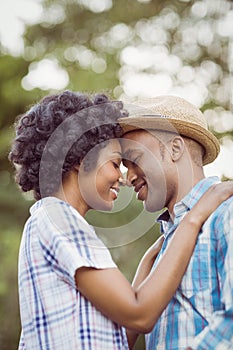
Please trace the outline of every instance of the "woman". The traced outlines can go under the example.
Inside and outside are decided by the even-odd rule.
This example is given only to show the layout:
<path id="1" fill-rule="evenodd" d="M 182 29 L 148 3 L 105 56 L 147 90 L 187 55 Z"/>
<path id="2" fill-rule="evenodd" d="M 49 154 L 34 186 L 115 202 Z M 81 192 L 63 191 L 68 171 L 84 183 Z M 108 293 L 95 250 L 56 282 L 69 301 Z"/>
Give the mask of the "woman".
<path id="1" fill-rule="evenodd" d="M 121 158 L 121 147 L 117 139 L 121 134 L 121 129 L 116 120 L 126 114 L 121 103 L 109 101 L 103 94 L 91 97 L 83 94 L 66 91 L 60 94 L 46 97 L 21 117 L 16 126 L 16 135 L 9 158 L 16 165 L 16 180 L 23 191 L 33 191 L 36 202 L 30 210 L 31 214 L 24 228 L 19 255 L 19 296 L 22 330 L 19 349 L 95 349 L 128 349 L 133 342 L 130 331 L 127 339 L 125 328 L 141 333 L 149 332 L 177 288 L 190 258 L 200 227 L 209 214 L 225 199 L 233 192 L 228 183 L 218 189 L 222 195 L 213 190 L 208 192 L 183 220 L 177 231 L 168 251 L 154 272 L 141 284 L 134 289 L 117 268 L 108 251 L 84 218 L 89 209 L 111 210 L 114 201 L 117 197 L 122 180 L 120 168 Z M 154 246 L 142 265 L 140 275 L 147 276 L 149 265 L 158 252 L 161 243 L 159 240 Z M 184 234 L 189 229 L 190 235 Z M 172 256 L 173 264 L 169 264 Z M 208 209 L 205 201 L 209 202 Z"/>

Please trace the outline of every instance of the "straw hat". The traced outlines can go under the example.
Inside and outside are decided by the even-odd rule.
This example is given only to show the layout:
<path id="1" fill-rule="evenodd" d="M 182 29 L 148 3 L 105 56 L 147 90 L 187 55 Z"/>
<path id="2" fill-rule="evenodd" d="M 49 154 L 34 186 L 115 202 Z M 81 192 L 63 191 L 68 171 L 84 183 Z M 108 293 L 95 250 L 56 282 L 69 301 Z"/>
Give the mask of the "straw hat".
<path id="1" fill-rule="evenodd" d="M 152 129 L 157 130 L 161 130 L 173 132 L 192 139 L 200 143 L 205 148 L 205 154 L 203 160 L 203 165 L 210 163 L 216 158 L 220 150 L 219 143 L 217 139 L 208 129 L 207 123 L 202 112 L 196 107 L 182 98 L 175 96 L 159 96 L 151 99 L 141 100 L 136 103 L 130 105 L 124 104 L 129 113 L 128 117 L 118 119 L 119 124 L 120 123 L 123 130 L 123 134 L 138 129 L 143 129 L 148 130 Z"/>

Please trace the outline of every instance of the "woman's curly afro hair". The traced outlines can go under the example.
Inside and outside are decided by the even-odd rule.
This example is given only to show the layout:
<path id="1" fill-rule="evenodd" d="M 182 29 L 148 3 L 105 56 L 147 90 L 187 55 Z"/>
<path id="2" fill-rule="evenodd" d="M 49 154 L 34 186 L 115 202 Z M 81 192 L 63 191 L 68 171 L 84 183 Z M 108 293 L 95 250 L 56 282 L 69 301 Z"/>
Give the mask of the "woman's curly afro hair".
<path id="1" fill-rule="evenodd" d="M 79 165 L 83 160 L 85 172 L 95 167 L 98 157 L 98 151 L 90 152 L 96 145 L 99 149 L 105 146 L 107 141 L 121 136 L 121 128 L 117 121 L 121 116 L 127 116 L 127 114 L 123 109 L 123 104 L 119 101 L 110 101 L 107 96 L 100 94 L 91 96 L 77 92 L 65 91 L 61 93 L 45 97 L 37 104 L 19 118 L 15 125 L 16 133 L 9 156 L 9 160 L 13 163 L 16 169 L 16 174 L 15 178 L 22 191 L 26 192 L 33 190 L 35 200 L 52 195 L 57 191 L 64 177 L 74 166 Z"/>

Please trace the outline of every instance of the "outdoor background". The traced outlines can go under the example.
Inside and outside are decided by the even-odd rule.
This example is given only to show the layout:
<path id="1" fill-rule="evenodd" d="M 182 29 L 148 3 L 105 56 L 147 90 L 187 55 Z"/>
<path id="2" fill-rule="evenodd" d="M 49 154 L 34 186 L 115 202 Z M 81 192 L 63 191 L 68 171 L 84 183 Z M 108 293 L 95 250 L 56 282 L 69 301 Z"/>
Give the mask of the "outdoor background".
<path id="1" fill-rule="evenodd" d="M 231 110 L 232 95 L 233 45 L 233 2 L 225 0 L 203 0 L 199 1 L 179 0 L 163 1 L 133 0 L 0 0 L 0 184 L 0 350 L 13 350 L 17 348 L 20 329 L 17 288 L 17 266 L 18 252 L 22 229 L 28 214 L 28 209 L 32 202 L 31 197 L 20 193 L 13 180 L 13 170 L 7 159 L 11 140 L 13 136 L 13 124 L 16 117 L 46 94 L 67 89 L 94 93 L 101 91 L 105 92 L 115 99 L 125 99 L 129 102 L 138 97 L 151 97 L 162 94 L 175 94 L 185 98 L 202 109 L 211 129 L 221 142 L 221 153 L 214 163 L 205 167 L 206 175 L 215 174 L 225 180 L 233 177 L 233 118 Z M 153 222 L 157 215 L 146 214 L 129 189 L 123 189 L 113 213 L 89 213 L 87 218 L 91 224 L 95 224 L 98 233 L 110 249 L 114 259 L 127 278 L 131 281 L 137 265 L 144 252 L 158 236 L 158 226 Z M 137 350 L 144 350 L 143 336 L 136 346 Z"/>

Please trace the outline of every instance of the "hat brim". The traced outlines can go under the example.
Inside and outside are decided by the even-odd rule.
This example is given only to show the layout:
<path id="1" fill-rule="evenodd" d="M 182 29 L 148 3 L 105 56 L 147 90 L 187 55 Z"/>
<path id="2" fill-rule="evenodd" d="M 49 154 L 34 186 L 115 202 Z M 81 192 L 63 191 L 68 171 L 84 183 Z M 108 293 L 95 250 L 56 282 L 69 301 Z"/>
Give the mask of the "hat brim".
<path id="1" fill-rule="evenodd" d="M 217 157 L 221 148 L 217 139 L 211 132 L 204 128 L 196 124 L 186 121 L 181 121 L 177 119 L 171 118 L 164 118 L 160 116 L 139 116 L 135 117 L 129 117 L 117 119 L 122 127 L 123 135 L 129 132 L 140 129 L 149 130 L 158 130 L 167 131 L 180 134 L 182 136 L 190 138 L 200 143 L 205 149 L 205 153 L 203 159 L 203 165 L 209 164 L 214 161 Z"/>

